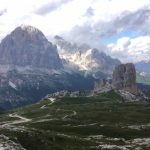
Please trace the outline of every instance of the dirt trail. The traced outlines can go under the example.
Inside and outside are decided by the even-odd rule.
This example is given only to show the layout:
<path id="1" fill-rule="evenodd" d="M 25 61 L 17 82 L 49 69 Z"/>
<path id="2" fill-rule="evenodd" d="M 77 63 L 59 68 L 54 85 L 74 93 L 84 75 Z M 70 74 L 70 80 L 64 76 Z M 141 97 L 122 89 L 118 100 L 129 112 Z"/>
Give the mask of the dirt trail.
<path id="1" fill-rule="evenodd" d="M 1 127 L 6 127 L 6 126 L 18 124 L 28 122 L 32 120 L 21 116 L 17 114 L 9 114 L 9 117 L 14 118 L 18 118 L 19 120 L 10 121 L 6 122 L 3 123 L 5 124 L 1 124 Z"/>

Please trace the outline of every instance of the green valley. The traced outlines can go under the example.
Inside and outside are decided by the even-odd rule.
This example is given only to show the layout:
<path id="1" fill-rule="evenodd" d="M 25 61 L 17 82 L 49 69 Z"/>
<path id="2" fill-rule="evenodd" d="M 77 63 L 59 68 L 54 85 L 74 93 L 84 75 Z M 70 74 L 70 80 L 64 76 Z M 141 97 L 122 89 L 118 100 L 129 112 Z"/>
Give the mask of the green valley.
<path id="1" fill-rule="evenodd" d="M 21 145 L 24 148 L 28 150 L 42 150 L 40 149 L 49 150 L 82 150 L 111 149 L 118 150 L 122 149 L 129 150 L 140 148 L 144 150 L 150 150 L 150 104 L 143 102 L 124 102 L 123 98 L 113 91 L 109 91 L 111 92 L 95 95 L 97 96 L 85 97 L 57 97 L 53 103 L 52 98 L 42 100 L 38 103 L 33 105 L 20 108 L 4 113 L 0 115 L 0 133 L 4 135 L 14 142 Z"/>

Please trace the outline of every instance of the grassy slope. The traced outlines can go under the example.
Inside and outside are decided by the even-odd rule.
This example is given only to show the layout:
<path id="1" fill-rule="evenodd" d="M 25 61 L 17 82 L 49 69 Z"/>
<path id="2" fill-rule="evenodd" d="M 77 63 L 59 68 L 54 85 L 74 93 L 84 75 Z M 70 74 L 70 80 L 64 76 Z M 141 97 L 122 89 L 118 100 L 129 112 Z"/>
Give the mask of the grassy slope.
<path id="1" fill-rule="evenodd" d="M 63 98 L 52 104 L 47 100 L 42 101 L 37 104 L 22 108 L 9 112 L 10 113 L 16 113 L 22 116 L 32 119 L 32 121 L 30 122 L 14 125 L 18 127 L 18 130 L 14 130 L 12 125 L 11 129 L 5 128 L 6 129 L 0 128 L 0 133 L 6 135 L 15 141 L 21 143 L 21 145 L 29 150 L 69 150 L 79 150 L 98 149 L 95 147 L 101 144 L 107 144 L 126 145 L 125 140 L 114 141 L 110 139 L 115 138 L 123 138 L 128 141 L 130 141 L 136 138 L 146 138 L 150 137 L 150 129 L 149 127 L 138 130 L 128 128 L 128 126 L 134 125 L 138 125 L 150 123 L 150 104 L 134 103 L 122 103 L 122 98 L 113 92 L 111 92 L 106 94 L 102 94 L 95 97 L 81 97 L 73 98 L 67 97 Z M 0 121 L 7 121 L 10 119 L 7 114 L 2 114 L 0 117 Z M 102 138 L 94 138 L 95 136 L 99 136 L 101 135 L 105 136 Z M 146 150 L 150 149 L 150 147 L 142 146 Z M 41 107 L 45 105 L 43 109 Z"/>

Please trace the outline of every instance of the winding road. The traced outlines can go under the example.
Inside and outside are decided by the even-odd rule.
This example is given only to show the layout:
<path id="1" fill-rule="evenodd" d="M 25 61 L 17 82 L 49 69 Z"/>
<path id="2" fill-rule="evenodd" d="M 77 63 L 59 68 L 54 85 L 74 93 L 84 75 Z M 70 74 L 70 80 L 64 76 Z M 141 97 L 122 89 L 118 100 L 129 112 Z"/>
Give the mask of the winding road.
<path id="1" fill-rule="evenodd" d="M 16 120 L 4 122 L 4 124 L 1 124 L 1 127 L 4 127 L 17 124 L 28 122 L 32 120 L 33 119 L 29 119 L 21 116 L 17 114 L 9 114 L 8 116 L 12 118 L 17 118 L 20 120 Z"/>

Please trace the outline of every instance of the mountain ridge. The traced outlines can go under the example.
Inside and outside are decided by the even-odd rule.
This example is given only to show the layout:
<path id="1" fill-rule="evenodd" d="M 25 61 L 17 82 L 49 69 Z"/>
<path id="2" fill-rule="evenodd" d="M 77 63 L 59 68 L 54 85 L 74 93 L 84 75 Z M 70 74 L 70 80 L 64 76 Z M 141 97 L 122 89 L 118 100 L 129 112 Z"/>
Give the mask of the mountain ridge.
<path id="1" fill-rule="evenodd" d="M 110 75 L 111 73 L 112 75 L 113 70 L 116 65 L 120 64 L 120 62 L 118 59 L 114 59 L 107 55 L 103 52 L 100 52 L 98 49 L 94 48 L 90 48 L 90 46 L 86 45 L 78 45 L 75 43 L 71 43 L 65 40 L 61 37 L 59 36 L 55 36 L 54 38 L 54 42 L 57 46 L 60 57 L 63 61 L 65 66 L 67 67 L 70 66 L 69 68 L 73 67 L 72 70 L 76 69 L 77 70 L 82 70 L 90 72 L 94 74 L 95 74 L 98 72 L 102 72 Z"/>

